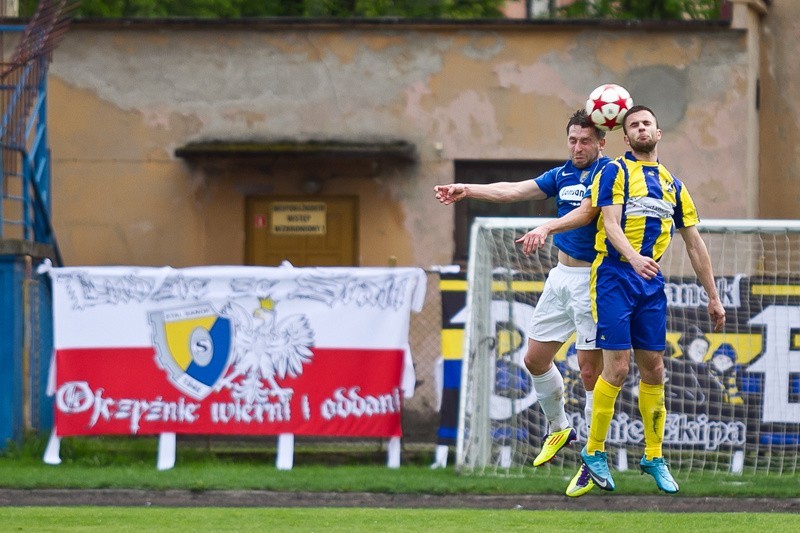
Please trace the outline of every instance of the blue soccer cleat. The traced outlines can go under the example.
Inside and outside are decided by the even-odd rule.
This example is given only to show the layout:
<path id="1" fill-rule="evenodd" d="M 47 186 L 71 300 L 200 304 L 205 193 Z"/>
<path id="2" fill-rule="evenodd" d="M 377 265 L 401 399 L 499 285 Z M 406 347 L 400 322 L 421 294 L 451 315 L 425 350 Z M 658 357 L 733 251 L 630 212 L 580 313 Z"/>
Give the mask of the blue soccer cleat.
<path id="1" fill-rule="evenodd" d="M 596 451 L 591 456 L 588 452 L 585 446 L 580 453 L 582 462 L 586 466 L 595 485 L 603 490 L 610 491 L 615 490 L 615 484 L 608 467 L 607 456 L 605 452 Z"/>
<path id="2" fill-rule="evenodd" d="M 661 456 L 648 461 L 644 455 L 640 462 L 640 467 L 642 474 L 646 473 L 650 475 L 654 478 L 659 489 L 669 494 L 673 494 L 679 492 L 679 487 L 670 473 L 667 462 Z"/>

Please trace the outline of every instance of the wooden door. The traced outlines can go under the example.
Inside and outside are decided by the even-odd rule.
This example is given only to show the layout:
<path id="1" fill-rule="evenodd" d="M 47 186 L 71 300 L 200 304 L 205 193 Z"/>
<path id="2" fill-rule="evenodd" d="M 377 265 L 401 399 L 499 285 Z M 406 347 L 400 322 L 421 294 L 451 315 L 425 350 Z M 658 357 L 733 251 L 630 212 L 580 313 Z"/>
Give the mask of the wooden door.
<path id="1" fill-rule="evenodd" d="M 357 197 L 343 196 L 261 196 L 248 198 L 246 202 L 246 262 L 250 265 L 275 266 L 286 260 L 296 267 L 314 266 L 358 266 L 358 212 Z"/>

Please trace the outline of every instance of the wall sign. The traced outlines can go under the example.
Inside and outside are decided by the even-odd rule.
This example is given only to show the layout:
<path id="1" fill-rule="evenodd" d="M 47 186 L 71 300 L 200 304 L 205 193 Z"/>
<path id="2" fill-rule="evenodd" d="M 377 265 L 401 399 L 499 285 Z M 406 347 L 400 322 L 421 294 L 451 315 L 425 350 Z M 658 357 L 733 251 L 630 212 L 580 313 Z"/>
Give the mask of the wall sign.
<path id="1" fill-rule="evenodd" d="M 272 221 L 271 230 L 273 234 L 286 235 L 326 235 L 327 205 L 323 202 L 274 202 L 272 206 Z"/>

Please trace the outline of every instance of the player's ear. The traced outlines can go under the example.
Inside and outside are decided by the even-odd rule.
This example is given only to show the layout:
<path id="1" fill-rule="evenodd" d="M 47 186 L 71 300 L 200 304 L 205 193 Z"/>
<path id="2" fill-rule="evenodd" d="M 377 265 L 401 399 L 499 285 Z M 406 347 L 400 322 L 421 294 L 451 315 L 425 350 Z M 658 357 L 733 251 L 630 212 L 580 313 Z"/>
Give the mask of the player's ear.
<path id="1" fill-rule="evenodd" d="M 630 144 L 628 136 L 625 133 L 623 136 L 623 140 L 625 144 L 625 145 L 630 146 Z"/>
<path id="2" fill-rule="evenodd" d="M 601 151 L 604 150 L 606 142 L 606 141 L 605 137 L 604 137 L 600 139 L 598 144 L 599 148 Z"/>

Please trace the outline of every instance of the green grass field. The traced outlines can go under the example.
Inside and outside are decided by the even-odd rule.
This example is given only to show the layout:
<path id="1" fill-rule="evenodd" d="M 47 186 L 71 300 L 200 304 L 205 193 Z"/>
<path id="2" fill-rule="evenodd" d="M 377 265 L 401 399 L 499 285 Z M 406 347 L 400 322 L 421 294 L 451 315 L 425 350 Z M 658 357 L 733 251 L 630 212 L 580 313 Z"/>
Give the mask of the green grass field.
<path id="1" fill-rule="evenodd" d="M 24 508 L 0 508 L 0 522 L 4 531 L 98 531 L 130 532 L 221 531 L 253 532 L 259 531 L 302 532 L 435 532 L 493 531 L 504 532 L 523 531 L 546 532 L 591 530 L 596 531 L 659 531 L 728 532 L 769 530 L 776 531 L 796 531 L 800 525 L 800 516 L 791 514 L 697 513 L 670 514 L 654 512 L 602 512 L 523 511 L 513 510 L 314 508 L 287 509 L 283 508 L 117 508 L 95 507 L 63 508 L 28 507 Z"/>
<path id="2" fill-rule="evenodd" d="M 410 465 L 394 470 L 381 466 L 348 466 L 300 465 L 289 471 L 277 471 L 273 464 L 252 462 L 229 464 L 183 464 L 170 471 L 158 472 L 154 464 L 102 465 L 63 464 L 59 466 L 48 466 L 40 462 L 4 460 L 0 461 L 0 488 L 71 488 L 94 489 L 101 488 L 182 489 L 194 491 L 213 490 L 251 490 L 331 492 L 365 492 L 414 494 L 562 494 L 573 472 L 549 467 L 545 472 L 531 472 L 529 476 L 509 477 L 485 477 L 457 475 L 453 469 L 431 470 L 424 466 Z M 682 489 L 678 497 L 749 497 L 786 498 L 800 495 L 798 476 L 717 475 L 675 475 Z M 626 495 L 650 495 L 658 493 L 651 478 L 632 471 L 614 474 L 618 487 L 616 493 Z"/>
<path id="3" fill-rule="evenodd" d="M 399 470 L 384 467 L 385 453 L 374 447 L 304 447 L 296 451 L 294 468 L 288 472 L 275 469 L 273 450 L 262 445 L 231 445 L 198 441 L 178 445 L 177 463 L 174 469 L 163 471 L 156 470 L 157 439 L 150 437 L 96 437 L 65 439 L 62 444 L 62 465 L 45 465 L 42 460 L 44 443 L 31 438 L 20 448 L 14 447 L 0 456 L 0 488 L 44 488 L 120 489 L 251 490 L 331 492 L 365 492 L 415 494 L 562 494 L 576 466 L 565 460 L 565 467 L 546 466 L 509 476 L 458 475 L 452 467 L 432 471 L 428 466 L 432 456 L 425 453 L 407 453 Z M 679 497 L 740 497 L 787 498 L 800 496 L 800 475 L 780 473 L 732 475 L 726 472 L 697 469 L 690 472 L 675 471 L 675 478 L 681 486 Z M 615 473 L 619 495 L 651 495 L 657 493 L 651 478 L 633 470 Z"/>
<path id="4" fill-rule="evenodd" d="M 312 452 L 298 451 L 292 471 L 277 471 L 272 451 L 256 446 L 220 447 L 214 443 L 179 446 L 176 468 L 161 473 L 155 469 L 156 445 L 153 438 L 105 438 L 65 439 L 62 449 L 63 464 L 51 467 L 40 460 L 44 444 L 34 439 L 0 456 L 0 488 L 31 489 L 184 489 L 195 493 L 210 490 L 266 490 L 270 491 L 455 495 L 462 494 L 562 494 L 574 466 L 532 468 L 514 476 L 487 476 L 459 475 L 453 468 L 430 470 L 426 453 L 406 454 L 404 463 L 398 470 L 384 467 L 384 452 L 373 447 L 344 452 L 323 447 Z M 800 531 L 800 514 L 739 512 L 727 513 L 666 513 L 635 508 L 628 511 L 543 511 L 507 508 L 494 510 L 458 509 L 337 508 L 161 507 L 157 505 L 134 507 L 0 507 L 0 531 L 266 531 L 404 531 L 579 531 L 583 529 L 625 531 L 653 529 L 672 531 Z M 787 474 L 739 475 L 698 470 L 675 475 L 682 488 L 680 494 L 669 498 L 741 497 L 746 498 L 798 498 L 800 476 Z M 632 471 L 615 473 L 619 496 L 657 495 L 652 479 Z M 583 498 L 614 498 L 596 491 Z"/>

